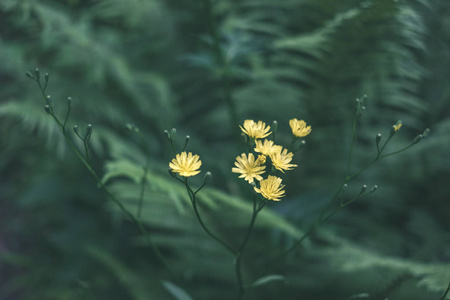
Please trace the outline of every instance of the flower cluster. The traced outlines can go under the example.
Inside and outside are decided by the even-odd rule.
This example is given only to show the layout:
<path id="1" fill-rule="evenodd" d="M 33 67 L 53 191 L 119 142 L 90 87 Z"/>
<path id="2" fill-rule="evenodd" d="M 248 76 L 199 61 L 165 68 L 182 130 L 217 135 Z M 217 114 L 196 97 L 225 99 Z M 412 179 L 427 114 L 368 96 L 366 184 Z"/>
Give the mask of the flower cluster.
<path id="1" fill-rule="evenodd" d="M 259 154 L 257 159 L 253 153 L 243 153 L 236 158 L 235 165 L 232 169 L 232 172 L 240 174 L 239 178 L 242 178 L 250 183 L 255 185 L 254 190 L 268 200 L 279 201 L 285 196 L 284 186 L 281 178 L 271 175 L 274 171 L 278 170 L 283 173 L 298 166 L 291 163 L 293 157 L 293 153 L 279 145 L 276 145 L 274 141 L 267 139 L 271 132 L 271 128 L 261 121 L 245 120 L 243 126 L 240 126 L 241 130 L 250 138 L 249 145 L 251 145 L 255 153 Z M 311 126 L 307 126 L 303 120 L 292 119 L 289 123 L 291 128 L 294 140 L 307 135 L 311 132 Z M 255 180 L 260 183 L 258 188 Z M 267 172 L 267 178 L 263 177 Z"/>

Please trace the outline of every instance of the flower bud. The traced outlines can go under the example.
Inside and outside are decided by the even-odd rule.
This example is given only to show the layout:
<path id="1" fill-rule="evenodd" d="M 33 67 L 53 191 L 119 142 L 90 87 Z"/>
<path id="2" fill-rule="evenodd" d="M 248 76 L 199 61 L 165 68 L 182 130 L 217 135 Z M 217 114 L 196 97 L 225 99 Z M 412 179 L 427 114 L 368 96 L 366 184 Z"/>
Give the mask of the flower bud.
<path id="1" fill-rule="evenodd" d="M 430 129 L 428 128 L 426 128 L 423 133 L 422 135 L 424 138 L 428 136 L 430 132 Z"/>
<path id="2" fill-rule="evenodd" d="M 370 192 L 372 193 L 376 191 L 378 187 L 379 186 L 375 185 L 371 188 Z"/>
<path id="3" fill-rule="evenodd" d="M 71 109 L 72 102 L 72 98 L 70 97 L 67 98 L 68 109 Z"/>
<path id="4" fill-rule="evenodd" d="M 35 74 L 38 81 L 40 80 L 40 72 L 38 68 L 35 69 Z"/>
<path id="5" fill-rule="evenodd" d="M 47 95 L 46 100 L 47 105 L 52 106 L 52 100 L 51 95 Z"/>
<path id="6" fill-rule="evenodd" d="M 90 138 L 92 133 L 92 125 L 90 124 L 88 124 L 85 131 L 86 132 L 85 135 L 85 141 L 89 141 Z"/>
<path id="7" fill-rule="evenodd" d="M 45 73 L 45 83 L 48 83 L 49 77 L 49 73 Z"/>
<path id="8" fill-rule="evenodd" d="M 272 124 L 272 132 L 275 133 L 276 133 L 278 126 L 278 124 L 276 120 L 274 120 Z"/>
<path id="9" fill-rule="evenodd" d="M 176 128 L 172 128 L 170 134 L 172 140 L 175 140 L 176 136 Z"/>
<path id="10" fill-rule="evenodd" d="M 345 183 L 342 187 L 342 192 L 346 191 L 348 187 L 347 183 L 346 185 Z"/>
<path id="11" fill-rule="evenodd" d="M 45 105 L 45 108 L 44 106 L 46 113 L 51 114 L 51 109 L 49 105 Z"/>
<path id="12" fill-rule="evenodd" d="M 73 127 L 73 131 L 76 132 L 74 133 L 78 135 L 78 127 L 79 126 L 75 125 Z"/>
<path id="13" fill-rule="evenodd" d="M 378 133 L 375 140 L 377 145 L 378 145 L 381 140 L 381 136 L 382 137 L 380 133 Z"/>
<path id="14" fill-rule="evenodd" d="M 207 184 L 211 181 L 212 177 L 212 173 L 208 171 L 205 175 L 204 180 L 204 184 Z"/>
<path id="15" fill-rule="evenodd" d="M 169 132 L 167 131 L 169 130 L 164 130 L 164 133 L 167 139 L 170 140 L 171 140 L 171 136 Z"/>
<path id="16" fill-rule="evenodd" d="M 30 71 L 26 71 L 26 76 L 32 79 L 35 79 L 33 75 Z"/>
<path id="17" fill-rule="evenodd" d="M 361 195 L 366 191 L 367 187 L 367 185 L 363 185 L 359 194 L 360 195 Z"/>
<path id="18" fill-rule="evenodd" d="M 413 144 L 416 144 L 420 142 L 423 137 L 423 135 L 421 134 L 417 136 L 416 136 L 413 142 Z"/>
<path id="19" fill-rule="evenodd" d="M 186 135 L 185 140 L 185 146 L 184 146 L 185 148 L 188 144 L 190 140 L 190 136 L 188 135 Z"/>

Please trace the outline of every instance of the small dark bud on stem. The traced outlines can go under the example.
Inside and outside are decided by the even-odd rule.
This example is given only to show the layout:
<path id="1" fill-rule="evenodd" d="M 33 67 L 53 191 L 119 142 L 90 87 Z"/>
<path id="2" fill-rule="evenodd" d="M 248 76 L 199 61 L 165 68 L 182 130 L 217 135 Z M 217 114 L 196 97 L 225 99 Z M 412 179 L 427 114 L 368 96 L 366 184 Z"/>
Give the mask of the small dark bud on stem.
<path id="1" fill-rule="evenodd" d="M 45 108 L 44 106 L 46 113 L 51 114 L 51 109 L 49 105 L 45 105 Z"/>
<path id="2" fill-rule="evenodd" d="M 169 130 L 164 130 L 164 133 L 166 137 L 169 141 L 171 140 L 171 136 L 169 132 L 167 131 Z"/>
<path id="3" fill-rule="evenodd" d="M 26 76 L 32 79 L 35 79 L 33 75 L 30 71 L 27 71 L 26 74 Z"/>
<path id="4" fill-rule="evenodd" d="M 77 135 L 78 133 L 78 126 L 76 125 L 73 126 L 73 130 Z"/>
<path id="5" fill-rule="evenodd" d="M 35 71 L 36 78 L 39 82 L 40 78 L 40 72 L 38 68 L 36 68 Z"/>

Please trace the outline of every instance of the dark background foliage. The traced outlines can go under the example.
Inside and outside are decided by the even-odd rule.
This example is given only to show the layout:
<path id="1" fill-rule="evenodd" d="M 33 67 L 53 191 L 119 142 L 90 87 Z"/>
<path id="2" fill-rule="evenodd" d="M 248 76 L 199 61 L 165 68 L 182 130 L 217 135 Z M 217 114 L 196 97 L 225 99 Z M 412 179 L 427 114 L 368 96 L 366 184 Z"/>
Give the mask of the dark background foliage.
<path id="1" fill-rule="evenodd" d="M 450 3 L 445 0 L 410 0 L 346 1 L 324 0 L 255 1 L 69 0 L 63 1 L 1 0 L 0 11 L 0 299 L 230 299 L 235 299 L 236 285 L 232 257 L 200 229 L 183 188 L 166 173 L 172 151 L 162 132 L 175 126 L 180 147 L 187 133 L 192 137 L 188 150 L 201 155 L 203 174 L 210 169 L 214 180 L 200 196 L 202 213 L 212 228 L 232 244 L 239 244 L 250 217 L 249 187 L 230 172 L 235 157 L 246 149 L 239 139 L 239 125 L 246 119 L 278 121 L 278 140 L 286 146 L 290 141 L 289 118 L 303 119 L 314 128 L 294 160 L 300 167 L 285 175 L 287 197 L 278 203 L 271 203 L 259 217 L 244 260 L 246 283 L 271 273 L 285 277 L 254 289 L 246 295 L 248 299 L 439 299 L 450 279 L 449 249 L 450 107 Z M 150 166 L 146 179 L 143 218 L 150 233 L 179 278 L 174 281 L 133 224 L 110 203 L 93 178 L 67 146 L 57 127 L 45 112 L 38 88 L 23 73 L 36 67 L 50 74 L 48 91 L 54 100 L 57 115 L 64 116 L 68 95 L 74 99 L 68 126 L 79 125 L 81 132 L 89 122 L 95 128 L 91 140 L 93 164 L 113 193 L 135 213 L 146 159 Z M 350 183 L 347 198 L 358 192 L 362 184 L 379 185 L 377 192 L 345 208 L 305 242 L 303 246 L 283 262 L 272 260 L 306 230 L 343 180 L 346 169 L 355 99 L 367 94 L 366 108 L 357 131 L 352 170 L 356 171 L 376 155 L 374 138 L 380 132 L 385 140 L 392 125 L 401 119 L 404 124 L 388 147 L 390 152 L 407 145 L 428 126 L 431 136 L 405 152 L 380 161 Z M 125 129 L 126 122 L 138 126 L 149 148 L 142 147 L 137 136 Z"/>

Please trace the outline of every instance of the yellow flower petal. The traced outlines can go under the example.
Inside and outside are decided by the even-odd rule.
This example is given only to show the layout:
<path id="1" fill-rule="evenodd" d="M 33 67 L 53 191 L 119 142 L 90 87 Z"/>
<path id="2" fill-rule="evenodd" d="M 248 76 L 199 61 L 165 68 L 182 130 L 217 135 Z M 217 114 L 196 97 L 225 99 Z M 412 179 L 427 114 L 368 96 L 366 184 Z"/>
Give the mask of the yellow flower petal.
<path id="1" fill-rule="evenodd" d="M 255 186 L 254 190 L 258 193 L 259 193 L 268 200 L 278 201 L 282 200 L 280 198 L 286 196 L 284 195 L 285 191 L 283 190 L 284 186 L 284 185 L 280 184 L 282 183 L 282 179 L 275 176 L 273 176 L 269 175 L 267 179 L 260 181 L 260 188 L 256 188 Z"/>
<path id="2" fill-rule="evenodd" d="M 297 167 L 298 166 L 294 164 L 290 164 L 291 161 L 293 157 L 293 153 L 289 152 L 289 154 L 287 149 L 284 149 L 284 150 L 280 147 L 270 154 L 270 158 L 274 167 L 284 173 L 284 170 L 292 170 L 293 167 Z"/>
<path id="3" fill-rule="evenodd" d="M 293 135 L 297 137 L 303 137 L 308 135 L 311 131 L 311 126 L 306 126 L 306 122 L 302 120 L 298 120 L 294 118 L 289 121 L 289 124 L 292 130 Z"/>
<path id="4" fill-rule="evenodd" d="M 264 138 L 268 136 L 271 132 L 270 131 L 270 126 L 266 126 L 265 122 L 259 121 L 256 123 L 252 120 L 245 120 L 243 126 L 239 126 L 243 132 L 249 136 L 250 137 L 256 139 Z"/>
<path id="5" fill-rule="evenodd" d="M 190 151 L 189 153 L 183 152 L 177 155 L 169 164 L 170 169 L 174 172 L 180 174 L 180 176 L 187 177 L 194 176 L 202 172 L 199 169 L 202 163 L 198 155 L 193 155 Z"/>
<path id="6" fill-rule="evenodd" d="M 243 178 L 250 183 L 254 182 L 254 178 L 259 181 L 263 179 L 261 175 L 265 172 L 265 167 L 258 158 L 255 160 L 254 154 L 250 153 L 248 155 L 248 156 L 244 153 L 240 154 L 242 155 L 236 158 L 235 167 L 232 168 L 232 172 L 241 174 L 238 178 Z"/>

